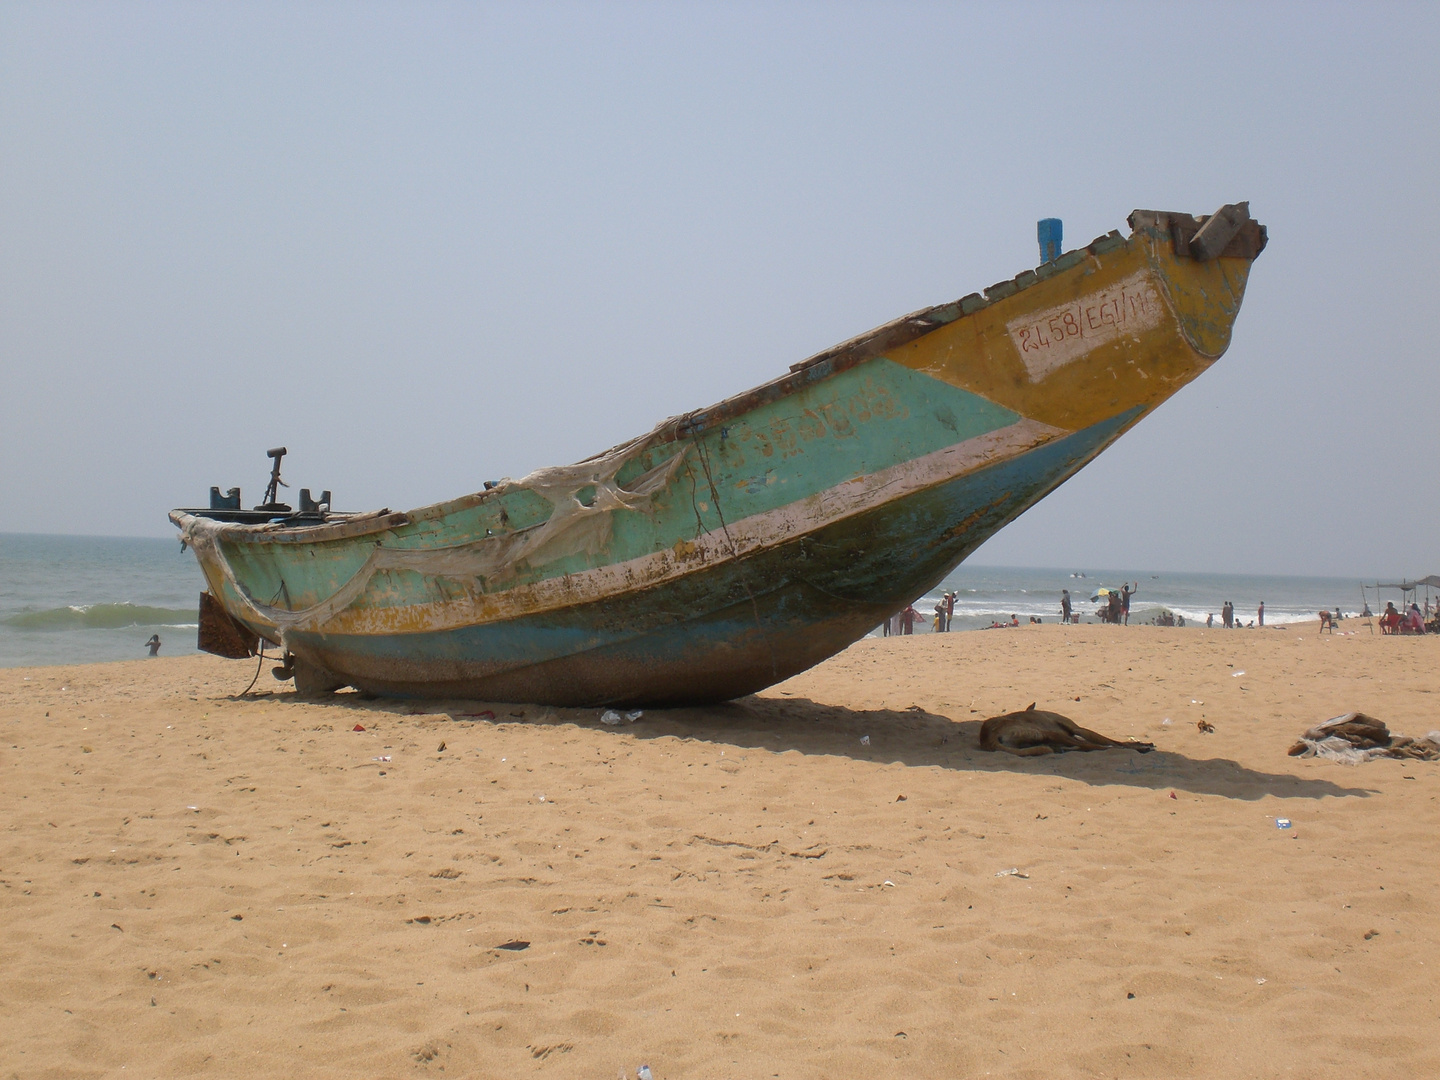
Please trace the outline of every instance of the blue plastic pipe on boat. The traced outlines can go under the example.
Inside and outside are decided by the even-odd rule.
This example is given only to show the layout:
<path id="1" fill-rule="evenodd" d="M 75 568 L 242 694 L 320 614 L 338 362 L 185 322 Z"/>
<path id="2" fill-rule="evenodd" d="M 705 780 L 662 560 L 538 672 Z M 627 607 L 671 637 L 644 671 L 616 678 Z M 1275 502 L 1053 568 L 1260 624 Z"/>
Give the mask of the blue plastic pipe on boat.
<path id="1" fill-rule="evenodd" d="M 1037 234 L 1040 251 L 1040 261 L 1042 265 L 1058 258 L 1062 251 L 1062 220 L 1057 218 L 1047 218 L 1037 221 Z"/>

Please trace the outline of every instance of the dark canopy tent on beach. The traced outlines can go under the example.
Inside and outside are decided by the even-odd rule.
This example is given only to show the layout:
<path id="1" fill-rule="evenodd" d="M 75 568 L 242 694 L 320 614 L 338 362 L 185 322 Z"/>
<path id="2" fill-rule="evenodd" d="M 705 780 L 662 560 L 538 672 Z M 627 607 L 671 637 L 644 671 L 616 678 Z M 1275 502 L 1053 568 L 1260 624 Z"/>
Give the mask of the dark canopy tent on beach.
<path id="1" fill-rule="evenodd" d="M 1440 593 L 1440 575 L 1428 575 L 1411 581 L 1404 581 L 1388 583 L 1381 582 L 1371 585 L 1361 585 L 1363 599 L 1367 614 L 1369 609 L 1367 591 L 1371 589 L 1375 590 L 1377 599 L 1377 608 L 1380 604 L 1380 590 L 1398 590 L 1402 597 L 1401 605 L 1402 610 L 1412 602 L 1412 598 L 1418 599 L 1418 589 L 1425 588 L 1425 610 L 1428 617 L 1431 609 L 1431 589 Z M 1440 618 L 1440 598 L 1436 598 L 1436 618 Z"/>
<path id="2" fill-rule="evenodd" d="M 1430 575 L 1411 581 L 1404 581 L 1392 583 L 1378 583 L 1368 586 L 1362 585 L 1362 589 L 1392 589 L 1400 591 L 1405 594 L 1416 592 L 1420 587 L 1425 587 L 1428 591 L 1432 588 L 1440 591 L 1440 575 Z"/>

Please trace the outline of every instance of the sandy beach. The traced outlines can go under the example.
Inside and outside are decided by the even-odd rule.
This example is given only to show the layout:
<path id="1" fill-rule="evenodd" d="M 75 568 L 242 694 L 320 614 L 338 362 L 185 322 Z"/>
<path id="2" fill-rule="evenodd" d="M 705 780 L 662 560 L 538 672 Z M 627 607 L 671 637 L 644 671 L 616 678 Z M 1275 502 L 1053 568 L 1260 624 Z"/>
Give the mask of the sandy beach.
<path id="1" fill-rule="evenodd" d="M 1434 1045 L 1440 764 L 1382 760 L 1355 767 L 1285 755 L 1300 731 L 1339 712 L 1362 709 L 1410 736 L 1440 728 L 1433 677 L 1440 640 L 1373 637 L 1353 619 L 1333 638 L 1309 624 L 1259 631 L 1049 626 L 861 642 L 826 664 L 755 697 L 713 708 L 647 712 L 633 724 L 605 727 L 598 712 L 483 703 L 303 702 L 262 673 L 258 698 L 238 699 L 254 666 L 205 657 L 0 671 L 0 919 L 0 1075 L 7 1077 L 285 1076 L 632 1077 L 642 1062 L 661 1078 L 905 1076 L 1407 1077 L 1440 1073 Z M 979 721 L 1034 701 L 1115 737 L 1154 740 L 1159 750 L 1024 759 L 978 751 Z"/>

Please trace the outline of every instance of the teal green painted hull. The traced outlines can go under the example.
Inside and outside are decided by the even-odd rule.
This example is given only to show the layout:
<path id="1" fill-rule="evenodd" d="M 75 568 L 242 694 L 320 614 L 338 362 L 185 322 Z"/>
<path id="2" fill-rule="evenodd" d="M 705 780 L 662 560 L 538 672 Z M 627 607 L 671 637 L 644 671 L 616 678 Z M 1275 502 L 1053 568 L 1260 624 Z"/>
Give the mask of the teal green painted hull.
<path id="1" fill-rule="evenodd" d="M 612 481 L 622 491 L 638 478 L 673 467 L 669 482 L 639 509 L 604 513 L 576 523 L 571 532 L 598 531 L 603 538 L 548 545 L 538 556 L 500 560 L 474 583 L 480 591 L 528 585 L 655 554 L 723 531 L 723 523 L 783 510 L 847 481 L 906 464 L 958 442 L 1014 425 L 1019 416 L 980 398 L 881 359 L 840 374 L 702 434 L 653 444 L 627 457 Z M 346 541 L 262 545 L 243 543 L 227 547 L 227 556 L 252 597 L 280 597 L 290 608 L 302 608 L 330 597 L 359 571 L 369 553 L 364 544 Z M 458 500 L 387 533 L 384 542 L 395 549 L 421 551 L 474 543 L 477 537 L 515 536 L 543 528 L 553 516 L 552 504 L 532 486 L 501 487 L 496 493 Z M 393 569 L 358 606 L 410 607 L 451 599 L 457 592 L 444 575 Z M 597 488 L 581 469 L 566 476 L 566 498 L 593 501 Z"/>
<path id="2" fill-rule="evenodd" d="M 804 537 L 667 586 L 547 614 L 429 634 L 369 638 L 302 635 L 293 642 L 329 670 L 350 673 L 353 685 L 381 695 L 461 697 L 574 705 L 659 705 L 723 700 L 752 692 L 806 669 L 847 646 L 941 580 L 980 543 L 1078 468 L 1119 432 L 1118 423 L 1060 440 L 1030 455 L 898 501 Z"/>

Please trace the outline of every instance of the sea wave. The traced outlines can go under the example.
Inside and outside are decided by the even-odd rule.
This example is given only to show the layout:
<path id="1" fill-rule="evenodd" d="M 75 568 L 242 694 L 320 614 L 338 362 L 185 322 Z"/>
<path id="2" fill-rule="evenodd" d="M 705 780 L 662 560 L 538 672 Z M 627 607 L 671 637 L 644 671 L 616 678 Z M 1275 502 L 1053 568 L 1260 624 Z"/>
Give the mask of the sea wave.
<path id="1" fill-rule="evenodd" d="M 1221 626 L 1221 615 L 1219 610 L 1204 610 L 1176 605 L 1137 604 L 1132 611 L 1131 624 L 1149 623 L 1164 610 L 1186 619 L 1187 626 L 1204 628 L 1207 616 L 1213 615 L 1215 627 Z M 1318 611 L 1273 610 L 1267 608 L 1265 616 L 1267 627 L 1312 622 L 1318 621 Z M 1237 625 L 1244 627 L 1257 619 L 1256 610 L 1237 611 L 1235 616 Z"/>
<path id="2" fill-rule="evenodd" d="M 46 631 L 63 631 L 87 629 L 118 629 L 132 627 L 183 627 L 196 625 L 194 609 L 173 609 L 125 603 L 110 603 L 66 607 L 19 613 L 1 620 L 5 625 L 21 630 Z"/>

